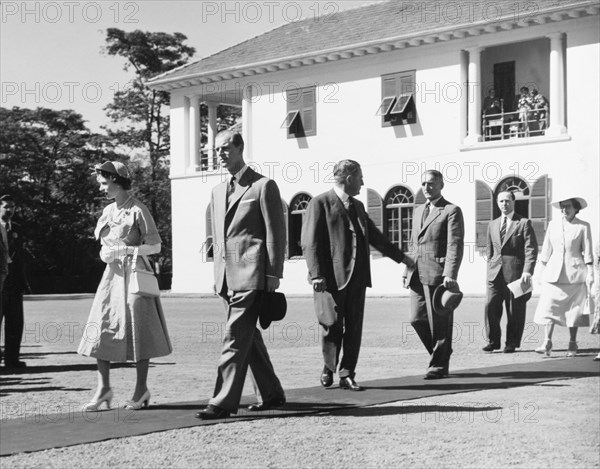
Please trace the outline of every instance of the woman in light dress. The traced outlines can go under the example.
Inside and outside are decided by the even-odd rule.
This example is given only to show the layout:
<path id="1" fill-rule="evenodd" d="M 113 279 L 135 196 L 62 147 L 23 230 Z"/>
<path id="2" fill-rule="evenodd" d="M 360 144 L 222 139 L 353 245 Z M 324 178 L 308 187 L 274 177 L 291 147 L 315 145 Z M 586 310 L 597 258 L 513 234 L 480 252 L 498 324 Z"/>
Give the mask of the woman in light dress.
<path id="1" fill-rule="evenodd" d="M 150 393 L 147 386 L 149 359 L 170 354 L 172 349 L 161 305 L 159 298 L 146 297 L 128 293 L 128 283 L 132 268 L 132 258 L 137 257 L 137 268 L 144 268 L 148 262 L 145 256 L 158 253 L 161 249 L 161 240 L 154 221 L 147 207 L 128 193 L 131 186 L 131 178 L 126 166 L 118 161 L 108 161 L 95 167 L 98 183 L 108 199 L 115 199 L 104 210 L 96 226 L 95 235 L 101 242 L 100 257 L 107 265 L 97 290 L 78 350 L 79 354 L 96 358 L 98 369 L 98 388 L 91 401 L 84 406 L 85 411 L 97 411 L 105 403 L 109 409 L 113 394 L 109 379 L 111 362 L 132 361 L 136 363 L 136 384 L 132 399 L 125 402 L 125 408 L 137 410 L 149 405 Z"/>
<path id="2" fill-rule="evenodd" d="M 539 260 L 543 266 L 541 274 L 542 285 L 539 302 L 535 314 L 535 322 L 545 325 L 545 338 L 543 344 L 535 351 L 549 356 L 552 349 L 552 334 L 556 324 L 569 328 L 570 339 L 566 356 L 575 356 L 578 349 L 576 340 L 578 327 L 589 326 L 589 315 L 584 315 L 586 304 L 594 280 L 591 229 L 589 224 L 575 216 L 588 205 L 582 197 L 561 197 L 551 205 L 560 209 L 562 217 L 551 222 L 548 228 Z"/>

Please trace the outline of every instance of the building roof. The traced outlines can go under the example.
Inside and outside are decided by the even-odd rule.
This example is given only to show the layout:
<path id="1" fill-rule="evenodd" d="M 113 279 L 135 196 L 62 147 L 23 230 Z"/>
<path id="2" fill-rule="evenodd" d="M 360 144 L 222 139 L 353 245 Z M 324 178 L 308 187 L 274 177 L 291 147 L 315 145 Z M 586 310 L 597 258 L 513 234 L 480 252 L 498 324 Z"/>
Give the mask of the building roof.
<path id="1" fill-rule="evenodd" d="M 429 0 L 409 1 L 390 0 L 375 3 L 325 16 L 292 22 L 207 57 L 165 73 L 150 80 L 148 84 L 153 87 L 165 90 L 263 73 L 368 54 L 461 38 L 588 15 L 597 15 L 600 8 L 600 0 L 537 0 L 533 2 L 460 2 L 445 0 Z"/>

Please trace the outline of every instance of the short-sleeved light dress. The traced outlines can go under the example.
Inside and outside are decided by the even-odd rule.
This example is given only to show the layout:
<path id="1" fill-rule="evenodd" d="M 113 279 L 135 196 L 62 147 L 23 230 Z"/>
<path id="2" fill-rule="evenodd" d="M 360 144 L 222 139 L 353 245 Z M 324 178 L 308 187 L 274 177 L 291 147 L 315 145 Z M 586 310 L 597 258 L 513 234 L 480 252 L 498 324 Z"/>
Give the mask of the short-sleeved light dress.
<path id="1" fill-rule="evenodd" d="M 78 350 L 79 354 L 107 361 L 135 361 L 168 355 L 172 350 L 160 299 L 128 294 L 128 282 L 131 271 L 132 256 L 127 256 L 124 261 L 117 260 L 107 265 L 97 290 Z M 102 245 L 109 246 L 117 245 L 136 246 L 144 244 L 159 244 L 161 240 L 152 216 L 146 206 L 131 196 L 121 208 L 117 208 L 116 203 L 109 204 L 98 221 L 95 231 L 96 238 L 101 240 Z M 140 255 L 137 260 L 137 267 L 143 268 L 144 260 Z"/>

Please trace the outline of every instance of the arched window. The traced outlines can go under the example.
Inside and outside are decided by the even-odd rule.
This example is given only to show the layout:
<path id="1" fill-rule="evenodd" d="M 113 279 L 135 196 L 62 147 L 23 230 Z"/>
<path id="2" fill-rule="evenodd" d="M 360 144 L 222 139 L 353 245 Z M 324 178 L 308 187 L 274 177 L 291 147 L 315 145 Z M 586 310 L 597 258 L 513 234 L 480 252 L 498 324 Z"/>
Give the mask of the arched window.
<path id="1" fill-rule="evenodd" d="M 302 225 L 307 206 L 312 197 L 309 193 L 300 193 L 293 197 L 289 206 L 288 219 L 288 258 L 301 257 L 303 256 L 301 244 L 301 235 Z"/>
<path id="2" fill-rule="evenodd" d="M 409 250 L 412 228 L 413 212 L 415 205 L 415 200 L 412 192 L 407 188 L 403 186 L 396 186 L 389 191 L 384 200 L 385 214 L 385 232 L 389 240 L 405 252 Z"/>

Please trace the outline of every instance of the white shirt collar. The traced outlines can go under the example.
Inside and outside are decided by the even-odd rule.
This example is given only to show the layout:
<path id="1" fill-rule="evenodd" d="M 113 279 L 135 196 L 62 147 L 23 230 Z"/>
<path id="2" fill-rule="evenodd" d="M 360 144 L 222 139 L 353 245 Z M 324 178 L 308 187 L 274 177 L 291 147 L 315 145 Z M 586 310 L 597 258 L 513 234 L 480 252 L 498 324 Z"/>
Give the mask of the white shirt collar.
<path id="1" fill-rule="evenodd" d="M 425 202 L 431 204 L 429 205 L 434 205 L 435 207 L 435 204 L 442 198 L 441 194 L 438 198 L 430 200 L 430 201 Z"/>
<path id="2" fill-rule="evenodd" d="M 502 214 L 503 219 L 505 217 L 509 220 L 507 221 L 512 221 L 512 219 L 514 215 L 514 209 L 513 211 L 506 215 Z"/>
<path id="3" fill-rule="evenodd" d="M 334 184 L 333 188 L 336 194 L 345 206 L 347 206 L 349 199 L 350 196 L 346 193 L 339 187 L 335 185 Z"/>

